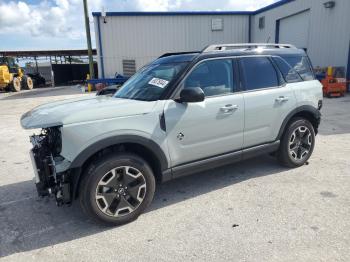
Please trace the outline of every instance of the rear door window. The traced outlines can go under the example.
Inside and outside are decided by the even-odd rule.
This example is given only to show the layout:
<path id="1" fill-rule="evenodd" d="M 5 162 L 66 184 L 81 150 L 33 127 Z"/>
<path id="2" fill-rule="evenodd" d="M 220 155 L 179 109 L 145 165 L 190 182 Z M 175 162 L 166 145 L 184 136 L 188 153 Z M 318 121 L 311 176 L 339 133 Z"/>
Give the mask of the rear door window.
<path id="1" fill-rule="evenodd" d="M 287 83 L 298 82 L 302 81 L 302 80 L 298 73 L 285 61 L 280 57 L 274 57 L 272 58 L 281 72 L 284 78 Z"/>
<path id="2" fill-rule="evenodd" d="M 314 76 L 312 70 L 312 68 L 310 64 L 307 56 L 281 56 L 292 68 L 296 70 L 304 81 L 310 80 L 314 80 Z"/>
<path id="3" fill-rule="evenodd" d="M 247 57 L 243 58 L 240 58 L 239 62 L 242 73 L 243 80 L 245 88 L 245 90 L 252 90 L 266 88 L 275 87 L 279 86 L 279 81 L 277 73 L 275 69 L 270 60 L 266 57 Z"/>

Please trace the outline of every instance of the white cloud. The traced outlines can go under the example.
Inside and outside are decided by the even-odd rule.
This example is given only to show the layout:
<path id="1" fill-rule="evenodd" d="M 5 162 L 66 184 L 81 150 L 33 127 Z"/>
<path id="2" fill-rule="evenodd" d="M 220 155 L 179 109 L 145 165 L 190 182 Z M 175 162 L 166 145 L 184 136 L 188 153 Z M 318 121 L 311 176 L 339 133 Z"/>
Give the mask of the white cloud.
<path id="1" fill-rule="evenodd" d="M 0 0 L 0 37 L 11 34 L 13 38 L 14 31 L 18 37 L 18 42 L 13 43 L 14 47 L 22 45 L 24 49 L 27 42 L 23 42 L 24 37 L 28 42 L 38 42 L 41 46 L 45 46 L 44 42 L 40 43 L 39 38 L 46 42 L 48 38 L 56 39 L 57 47 L 49 46 L 45 48 L 61 48 L 58 46 L 67 46 L 66 41 L 81 41 L 82 48 L 85 44 L 85 33 L 82 0 L 43 0 L 31 1 L 32 4 L 25 3 L 25 0 L 20 1 L 16 0 Z M 187 10 L 185 11 L 214 10 L 228 11 L 233 10 L 254 10 L 277 1 L 278 0 L 245 0 L 243 1 L 231 0 L 135 0 L 88 0 L 90 15 L 92 11 L 101 11 L 103 6 L 108 11 L 176 11 Z M 91 31 L 95 27 L 91 25 Z M 51 46 L 53 41 L 49 41 Z"/>
<path id="2" fill-rule="evenodd" d="M 44 36 L 72 38 L 79 38 L 83 37 L 81 30 L 83 26 L 82 17 L 82 7 L 77 1 L 65 0 L 56 0 L 55 3 L 47 1 L 42 1 L 36 5 L 30 5 L 21 1 L 18 2 L 12 1 L 5 3 L 0 0 L 0 22 L 1 34 L 7 34 L 16 32 L 17 34 L 25 36 L 39 37 Z"/>

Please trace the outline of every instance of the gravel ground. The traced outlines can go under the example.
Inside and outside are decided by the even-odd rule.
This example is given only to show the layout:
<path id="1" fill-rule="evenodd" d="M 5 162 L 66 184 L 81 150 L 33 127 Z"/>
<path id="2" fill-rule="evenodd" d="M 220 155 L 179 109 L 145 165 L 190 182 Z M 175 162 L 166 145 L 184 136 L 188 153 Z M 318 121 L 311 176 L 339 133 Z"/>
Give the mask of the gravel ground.
<path id="1" fill-rule="evenodd" d="M 33 131 L 22 130 L 19 123 L 20 115 L 35 106 L 46 102 L 83 95 L 76 88 L 62 88 L 37 90 L 15 94 L 0 94 L 0 255 L 1 261 L 142 261 L 323 261 L 350 261 L 350 96 L 324 100 L 323 119 L 313 155 L 308 165 L 295 169 L 282 168 L 272 157 L 264 156 L 233 165 L 187 177 L 158 186 L 153 204 L 137 221 L 120 227 L 110 228 L 99 226 L 86 219 L 76 204 L 71 207 L 57 208 L 53 200 L 37 198 L 33 182 L 33 173 L 28 154 L 30 147 L 28 137 Z"/>

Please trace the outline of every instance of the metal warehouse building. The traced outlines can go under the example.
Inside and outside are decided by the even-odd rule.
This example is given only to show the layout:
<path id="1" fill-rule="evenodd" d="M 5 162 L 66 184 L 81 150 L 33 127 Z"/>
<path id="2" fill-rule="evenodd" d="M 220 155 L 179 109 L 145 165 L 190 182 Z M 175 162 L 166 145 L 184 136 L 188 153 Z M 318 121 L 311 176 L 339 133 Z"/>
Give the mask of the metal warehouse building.
<path id="1" fill-rule="evenodd" d="M 338 66 L 344 67 L 348 79 L 350 79 L 350 0 L 283 0 L 253 12 L 244 11 L 186 12 L 108 12 L 104 15 L 98 12 L 93 14 L 95 27 L 99 74 L 99 78 L 114 77 L 116 72 L 127 76 L 133 74 L 136 70 L 164 53 L 184 51 L 198 51 L 210 44 L 223 43 L 266 42 L 289 43 L 305 49 L 309 55 L 315 67 Z"/>

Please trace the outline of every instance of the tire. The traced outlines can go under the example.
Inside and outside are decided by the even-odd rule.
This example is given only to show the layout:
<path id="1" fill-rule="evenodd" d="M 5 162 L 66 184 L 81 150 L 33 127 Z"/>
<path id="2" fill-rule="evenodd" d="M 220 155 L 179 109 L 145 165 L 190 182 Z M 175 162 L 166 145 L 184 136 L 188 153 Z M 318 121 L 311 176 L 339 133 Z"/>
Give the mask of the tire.
<path id="1" fill-rule="evenodd" d="M 20 78 L 16 77 L 14 77 L 12 82 L 11 85 L 11 91 L 15 92 L 19 92 L 21 89 L 21 83 Z"/>
<path id="2" fill-rule="evenodd" d="M 27 76 L 23 76 L 22 79 L 22 85 L 24 89 L 32 90 L 34 86 L 33 79 L 32 81 L 31 77 Z"/>
<path id="3" fill-rule="evenodd" d="M 124 153 L 120 155 L 108 155 L 90 166 L 84 176 L 80 188 L 79 196 L 82 209 L 86 214 L 96 222 L 111 226 L 120 225 L 136 220 L 141 213 L 149 206 L 153 198 L 155 189 L 155 178 L 152 170 L 148 163 L 138 156 L 133 154 Z"/>
<path id="4" fill-rule="evenodd" d="M 313 126 L 307 119 L 297 117 L 292 119 L 283 134 L 280 145 L 277 155 L 278 159 L 282 165 L 293 168 L 301 166 L 305 164 L 310 157 L 313 151 L 315 143 L 315 132 Z"/>

